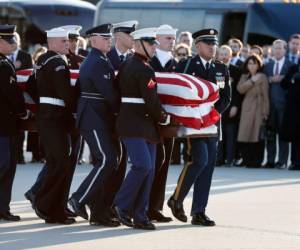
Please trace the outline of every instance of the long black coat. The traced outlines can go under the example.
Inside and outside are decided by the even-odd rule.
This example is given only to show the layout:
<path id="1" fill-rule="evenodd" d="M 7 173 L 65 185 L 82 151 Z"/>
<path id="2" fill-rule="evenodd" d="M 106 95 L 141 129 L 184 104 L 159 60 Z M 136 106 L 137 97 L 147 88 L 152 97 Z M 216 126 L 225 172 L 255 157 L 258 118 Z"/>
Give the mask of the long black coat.
<path id="1" fill-rule="evenodd" d="M 300 114 L 299 110 L 300 104 L 300 77 L 293 79 L 295 73 L 300 72 L 300 64 L 291 67 L 287 73 L 281 84 L 283 88 L 287 89 L 286 103 L 283 120 L 281 130 L 281 135 L 284 140 L 291 142 L 300 142 Z"/>

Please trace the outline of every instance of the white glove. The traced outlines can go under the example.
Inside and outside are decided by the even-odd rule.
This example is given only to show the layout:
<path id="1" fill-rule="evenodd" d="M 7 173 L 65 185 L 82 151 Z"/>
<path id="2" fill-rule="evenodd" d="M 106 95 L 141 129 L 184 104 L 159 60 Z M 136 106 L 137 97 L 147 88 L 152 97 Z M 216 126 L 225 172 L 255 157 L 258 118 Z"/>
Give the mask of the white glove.
<path id="1" fill-rule="evenodd" d="M 166 125 L 170 124 L 171 118 L 171 117 L 168 113 L 167 117 L 164 122 L 158 123 L 161 125 Z"/>

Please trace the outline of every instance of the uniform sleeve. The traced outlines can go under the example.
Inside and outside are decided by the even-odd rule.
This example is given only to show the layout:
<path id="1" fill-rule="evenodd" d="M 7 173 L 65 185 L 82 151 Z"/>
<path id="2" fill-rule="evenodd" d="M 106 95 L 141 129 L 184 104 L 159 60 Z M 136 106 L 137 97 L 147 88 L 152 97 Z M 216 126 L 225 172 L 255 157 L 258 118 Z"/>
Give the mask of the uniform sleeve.
<path id="1" fill-rule="evenodd" d="M 224 89 L 221 89 L 220 92 L 220 97 L 218 101 L 216 102 L 215 107 L 217 111 L 221 114 L 227 109 L 230 104 L 231 100 L 231 86 L 229 80 L 229 72 L 227 67 L 225 66 L 224 65 L 225 75 L 225 84 Z"/>
<path id="2" fill-rule="evenodd" d="M 70 73 L 68 68 L 65 64 L 65 63 L 60 60 L 56 60 L 53 66 L 53 70 L 49 71 L 52 75 L 53 79 L 55 79 L 54 83 L 57 94 L 65 103 L 66 104 L 66 108 L 72 111 L 74 106 L 74 99 L 72 95 L 72 88 L 70 82 Z"/>
<path id="3" fill-rule="evenodd" d="M 116 88 L 116 84 L 114 83 L 115 77 L 113 72 L 109 68 L 107 64 L 106 66 L 104 60 L 103 63 L 97 63 L 93 64 L 92 69 L 92 74 L 89 76 L 93 83 L 96 89 L 103 95 L 105 99 L 110 105 L 113 112 L 118 112 L 119 108 L 120 98 L 119 92 Z"/>
<path id="4" fill-rule="evenodd" d="M 1 78 L 0 91 L 8 98 L 6 98 L 13 111 L 15 115 L 21 116 L 25 114 L 26 112 L 23 94 L 21 90 L 17 85 L 11 73 L 10 67 L 0 63 L 0 72 Z"/>
<path id="5" fill-rule="evenodd" d="M 154 120 L 156 122 L 164 122 L 167 116 L 167 114 L 162 107 L 160 100 L 157 93 L 157 85 L 154 72 L 150 69 L 146 69 L 146 70 L 142 72 L 138 72 L 137 77 L 138 80 L 140 93 L 145 102 L 146 107 L 151 116 Z"/>

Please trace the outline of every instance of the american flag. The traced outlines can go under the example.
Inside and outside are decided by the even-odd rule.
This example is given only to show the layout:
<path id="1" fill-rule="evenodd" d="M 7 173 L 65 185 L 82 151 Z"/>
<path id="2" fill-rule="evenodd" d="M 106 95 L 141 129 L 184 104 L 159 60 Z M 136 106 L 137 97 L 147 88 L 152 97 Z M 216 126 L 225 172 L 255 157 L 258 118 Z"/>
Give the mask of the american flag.
<path id="1" fill-rule="evenodd" d="M 219 113 L 214 109 L 214 104 L 219 98 L 219 89 L 217 85 L 208 81 L 190 75 L 178 73 L 162 73 L 156 72 L 157 90 L 162 104 L 165 109 L 181 127 L 178 130 L 178 136 L 209 135 L 217 133 L 217 128 L 215 124 L 219 121 L 220 117 Z M 24 93 L 26 104 L 29 109 L 35 111 L 35 104 L 28 94 L 26 92 L 26 83 L 29 77 L 32 73 L 32 69 L 23 70 L 17 71 L 17 80 Z M 79 70 L 70 70 L 71 85 L 74 86 L 79 74 Z"/>

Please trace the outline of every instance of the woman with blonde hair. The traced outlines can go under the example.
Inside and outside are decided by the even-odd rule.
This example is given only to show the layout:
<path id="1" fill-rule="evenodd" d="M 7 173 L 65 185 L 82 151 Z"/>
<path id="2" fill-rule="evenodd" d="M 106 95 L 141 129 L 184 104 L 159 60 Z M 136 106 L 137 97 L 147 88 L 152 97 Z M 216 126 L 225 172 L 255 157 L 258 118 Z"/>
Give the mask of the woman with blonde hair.
<path id="1" fill-rule="evenodd" d="M 262 60 L 255 54 L 247 58 L 244 64 L 245 71 L 246 73 L 242 75 L 237 87 L 238 92 L 244 96 L 241 109 L 241 115 L 238 134 L 238 141 L 242 143 L 241 146 L 243 162 L 246 167 L 260 167 L 263 159 L 264 149 L 264 138 L 263 134 L 265 121 L 268 117 L 269 113 L 269 96 L 268 81 L 265 74 L 261 73 L 262 65 Z"/>

